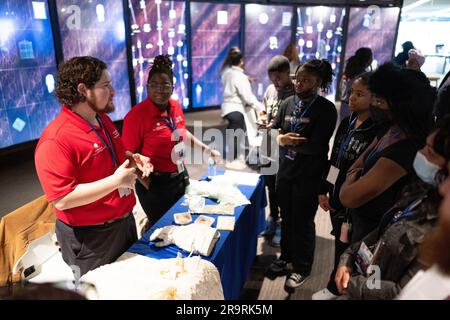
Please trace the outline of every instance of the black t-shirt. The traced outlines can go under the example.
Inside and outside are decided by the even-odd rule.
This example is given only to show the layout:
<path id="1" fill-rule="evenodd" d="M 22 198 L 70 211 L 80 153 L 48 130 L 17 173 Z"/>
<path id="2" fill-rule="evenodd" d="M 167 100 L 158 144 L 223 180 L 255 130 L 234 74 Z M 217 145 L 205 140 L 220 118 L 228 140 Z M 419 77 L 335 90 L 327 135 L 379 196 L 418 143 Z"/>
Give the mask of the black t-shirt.
<path id="1" fill-rule="evenodd" d="M 298 125 L 295 132 L 308 139 L 306 143 L 302 144 L 300 151 L 296 153 L 292 160 L 287 158 L 288 153 L 288 149 L 280 146 L 280 160 L 279 169 L 277 175 L 277 180 L 292 180 L 298 178 L 300 175 L 304 177 L 321 179 L 323 172 L 327 166 L 329 142 L 335 128 L 337 119 L 337 112 L 334 104 L 322 96 L 317 96 L 313 101 L 300 108 L 300 113 L 302 117 L 297 118 Z M 280 130 L 284 133 L 293 132 L 291 126 L 291 117 L 295 107 L 299 102 L 298 96 L 294 95 L 284 100 L 280 106 L 273 127 Z"/>
<path id="2" fill-rule="evenodd" d="M 358 208 L 352 210 L 352 214 L 358 215 L 363 218 L 378 223 L 384 214 L 396 201 L 402 189 L 411 178 L 413 171 L 413 162 L 417 152 L 417 149 L 412 141 L 408 139 L 404 139 L 386 147 L 382 150 L 371 154 L 371 149 L 365 156 L 362 176 L 369 171 L 380 158 L 386 158 L 392 160 L 403 168 L 408 173 L 398 180 L 380 195 Z"/>
<path id="3" fill-rule="evenodd" d="M 332 208 L 336 210 L 340 210 L 344 208 L 340 201 L 339 196 L 340 189 L 346 178 L 346 173 L 351 166 L 366 149 L 377 135 L 377 134 L 380 129 L 370 118 L 366 119 L 359 127 L 355 129 L 354 126 L 357 114 L 355 113 L 341 121 L 336 133 L 331 153 L 330 164 L 340 170 L 334 186 L 326 180 L 329 170 L 325 170 L 323 177 L 323 182 L 321 190 L 322 195 L 328 192 L 330 193 L 330 198 L 329 202 Z"/>

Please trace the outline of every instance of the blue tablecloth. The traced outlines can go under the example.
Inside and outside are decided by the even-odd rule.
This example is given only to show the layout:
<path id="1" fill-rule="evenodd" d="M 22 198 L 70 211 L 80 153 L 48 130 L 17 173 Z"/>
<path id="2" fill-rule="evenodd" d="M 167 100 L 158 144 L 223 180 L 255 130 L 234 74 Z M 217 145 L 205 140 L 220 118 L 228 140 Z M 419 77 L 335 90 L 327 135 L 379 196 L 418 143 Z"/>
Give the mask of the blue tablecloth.
<path id="1" fill-rule="evenodd" d="M 267 203 L 265 192 L 263 176 L 260 176 L 257 186 L 252 186 L 238 185 L 239 190 L 250 200 L 251 204 L 244 206 L 235 207 L 235 217 L 236 219 L 234 231 L 220 231 L 220 237 L 209 257 L 201 257 L 215 264 L 220 274 L 225 299 L 239 299 L 240 292 L 254 261 L 256 255 L 257 241 L 258 234 L 264 229 L 265 219 L 264 209 Z M 184 251 L 173 245 L 160 248 L 149 242 L 149 238 L 155 229 L 165 226 L 174 224 L 173 219 L 173 214 L 187 211 L 189 207 L 181 205 L 185 197 L 182 197 L 162 218 L 145 233 L 143 237 L 136 242 L 128 251 L 156 259 L 175 258 L 178 252 L 182 253 L 185 258 L 189 253 Z M 216 202 L 210 199 L 206 199 L 206 204 L 213 204 Z M 208 215 L 216 218 L 216 222 L 211 226 L 215 227 L 218 215 Z M 193 215 L 194 221 L 198 215 Z"/>

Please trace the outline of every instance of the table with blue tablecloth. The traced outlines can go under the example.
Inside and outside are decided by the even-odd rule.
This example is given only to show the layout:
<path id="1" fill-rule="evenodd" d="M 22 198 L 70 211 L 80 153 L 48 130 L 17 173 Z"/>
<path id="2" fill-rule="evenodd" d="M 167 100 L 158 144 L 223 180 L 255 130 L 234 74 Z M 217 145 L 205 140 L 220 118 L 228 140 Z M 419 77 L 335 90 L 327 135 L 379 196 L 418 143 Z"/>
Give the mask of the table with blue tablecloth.
<path id="1" fill-rule="evenodd" d="M 251 204 L 240 206 L 235 208 L 235 224 L 234 231 L 220 231 L 220 236 L 210 256 L 203 258 L 213 263 L 217 268 L 220 274 L 225 299 L 239 299 L 240 292 L 250 271 L 256 255 L 257 243 L 258 234 L 264 229 L 266 200 L 263 176 L 261 176 L 255 186 L 238 185 L 239 190 L 250 200 Z M 176 204 L 127 251 L 158 259 L 175 258 L 178 252 L 182 253 L 185 258 L 189 253 L 184 251 L 173 245 L 165 247 L 158 247 L 149 242 L 150 235 L 158 228 L 174 224 L 173 217 L 173 213 L 186 212 L 189 208 L 183 204 L 184 196 L 178 200 Z M 212 227 L 216 226 L 218 215 L 208 215 L 216 219 Z M 206 199 L 206 204 L 212 204 L 216 203 L 214 200 Z"/>

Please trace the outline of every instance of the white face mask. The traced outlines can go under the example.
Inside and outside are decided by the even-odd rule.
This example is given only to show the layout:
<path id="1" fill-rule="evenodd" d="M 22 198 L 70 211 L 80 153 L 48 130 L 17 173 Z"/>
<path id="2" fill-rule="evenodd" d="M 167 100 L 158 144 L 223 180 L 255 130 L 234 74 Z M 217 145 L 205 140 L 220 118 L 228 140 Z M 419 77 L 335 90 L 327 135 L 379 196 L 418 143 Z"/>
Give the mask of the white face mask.
<path id="1" fill-rule="evenodd" d="M 435 164 L 430 162 L 422 153 L 418 151 L 414 160 L 413 165 L 414 168 L 417 175 L 420 179 L 426 183 L 436 186 L 438 184 L 435 180 L 436 175 L 440 168 L 439 166 Z"/>

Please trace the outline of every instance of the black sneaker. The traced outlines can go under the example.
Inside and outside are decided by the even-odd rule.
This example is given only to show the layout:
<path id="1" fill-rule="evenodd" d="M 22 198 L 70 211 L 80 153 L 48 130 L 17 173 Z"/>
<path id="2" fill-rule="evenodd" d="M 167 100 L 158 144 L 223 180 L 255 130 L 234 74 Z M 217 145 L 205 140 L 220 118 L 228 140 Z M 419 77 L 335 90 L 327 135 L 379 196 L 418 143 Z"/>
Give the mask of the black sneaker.
<path id="1" fill-rule="evenodd" d="M 268 269 L 269 272 L 276 274 L 282 273 L 286 272 L 287 268 L 287 262 L 283 260 L 279 259 L 275 259 L 271 264 Z"/>
<path id="2" fill-rule="evenodd" d="M 308 277 L 309 276 L 304 276 L 298 273 L 291 273 L 287 278 L 285 283 L 285 287 L 289 289 L 294 289 L 298 287 L 304 283 Z"/>

